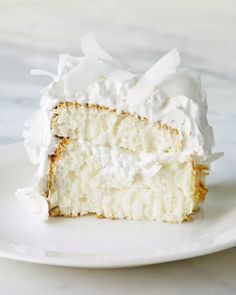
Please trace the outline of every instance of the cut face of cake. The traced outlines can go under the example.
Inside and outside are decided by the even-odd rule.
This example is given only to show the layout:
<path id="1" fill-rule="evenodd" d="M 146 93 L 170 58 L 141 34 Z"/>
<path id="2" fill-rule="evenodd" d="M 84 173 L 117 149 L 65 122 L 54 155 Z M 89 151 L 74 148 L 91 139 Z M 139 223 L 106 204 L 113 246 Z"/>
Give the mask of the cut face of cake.
<path id="1" fill-rule="evenodd" d="M 33 163 L 38 164 L 38 169 L 30 188 L 18 190 L 18 195 L 39 200 L 46 203 L 46 214 L 53 216 L 75 217 L 90 214 L 113 219 L 148 220 L 163 221 L 175 223 L 190 219 L 193 212 L 198 209 L 207 192 L 205 178 L 208 173 L 210 161 L 218 156 L 211 151 L 214 144 L 213 133 L 207 121 L 207 101 L 198 76 L 187 70 L 178 70 L 180 59 L 177 50 L 171 51 L 141 76 L 128 71 L 120 62 L 115 60 L 98 45 L 93 37 L 89 35 L 82 39 L 81 44 L 84 56 L 80 58 L 75 58 L 68 55 L 61 55 L 58 68 L 58 74 L 50 85 L 42 91 L 41 108 L 29 122 L 30 128 L 25 134 L 25 145 Z"/>
<path id="2" fill-rule="evenodd" d="M 117 114 L 115 110 L 111 110 L 93 105 L 82 105 L 78 103 L 68 103 L 60 103 L 55 109 L 52 119 L 52 131 L 54 135 L 60 138 L 58 146 L 54 155 L 50 157 L 50 169 L 47 198 L 50 205 L 50 215 L 76 216 L 91 213 L 111 218 L 115 218 L 164 220 L 174 222 L 181 221 L 188 218 L 204 198 L 207 191 L 204 185 L 204 180 L 208 167 L 195 165 L 191 155 L 183 162 L 179 162 L 175 155 L 181 153 L 183 146 L 178 131 L 166 125 L 154 124 L 144 118 L 126 113 Z"/>

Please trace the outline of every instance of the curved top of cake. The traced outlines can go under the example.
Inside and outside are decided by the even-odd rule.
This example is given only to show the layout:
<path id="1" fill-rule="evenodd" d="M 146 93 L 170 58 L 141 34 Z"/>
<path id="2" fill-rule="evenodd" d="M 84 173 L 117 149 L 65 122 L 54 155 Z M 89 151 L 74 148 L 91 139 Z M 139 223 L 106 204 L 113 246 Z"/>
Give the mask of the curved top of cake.
<path id="1" fill-rule="evenodd" d="M 102 49 L 95 39 L 93 35 L 87 35 L 81 39 L 81 46 L 84 56 L 80 57 L 73 57 L 67 54 L 60 54 L 57 75 L 39 70 L 33 70 L 31 74 L 43 74 L 51 76 L 53 80 L 47 87 L 42 90 L 41 107 L 49 112 L 60 102 L 67 101 L 77 101 L 81 103 L 85 103 L 101 105 L 117 111 L 124 111 L 137 114 L 148 119 L 152 122 L 158 122 L 164 123 L 180 131 L 184 144 L 184 149 L 181 155 L 183 161 L 187 156 L 192 155 L 200 162 L 208 160 L 212 158 L 212 149 L 214 145 L 214 138 L 212 129 L 209 125 L 207 119 L 207 104 L 205 92 L 201 85 L 200 76 L 186 69 L 178 69 L 180 62 L 179 52 L 175 49 L 171 51 L 164 56 L 147 71 L 141 75 L 136 74 L 132 72 Z"/>

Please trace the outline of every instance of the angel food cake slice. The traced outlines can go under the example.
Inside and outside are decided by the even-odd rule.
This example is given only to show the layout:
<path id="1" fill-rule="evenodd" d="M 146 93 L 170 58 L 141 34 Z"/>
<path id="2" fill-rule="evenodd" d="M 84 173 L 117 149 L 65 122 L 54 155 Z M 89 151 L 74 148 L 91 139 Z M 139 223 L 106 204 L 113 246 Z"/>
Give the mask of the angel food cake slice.
<path id="1" fill-rule="evenodd" d="M 216 155 L 211 153 L 214 142 L 212 129 L 207 123 L 207 104 L 204 90 L 202 89 L 199 77 L 188 70 L 179 69 L 180 59 L 178 51 L 173 50 L 164 56 L 146 72 L 141 75 L 133 73 L 103 50 L 96 42 L 92 35 L 88 35 L 81 39 L 81 45 L 84 56 L 77 58 L 65 54 L 60 56 L 57 76 L 51 75 L 54 81 L 42 91 L 41 108 L 29 121 L 30 128 L 24 133 L 26 147 L 32 162 L 39 165 L 31 186 L 18 191 L 18 195 L 42 205 L 45 215 L 72 217 L 90 214 L 114 219 L 153 220 L 175 223 L 190 219 L 193 211 L 197 209 L 206 196 L 207 190 L 205 178 L 209 170 L 209 163 Z M 34 70 L 34 74 L 49 74 L 42 71 Z"/>

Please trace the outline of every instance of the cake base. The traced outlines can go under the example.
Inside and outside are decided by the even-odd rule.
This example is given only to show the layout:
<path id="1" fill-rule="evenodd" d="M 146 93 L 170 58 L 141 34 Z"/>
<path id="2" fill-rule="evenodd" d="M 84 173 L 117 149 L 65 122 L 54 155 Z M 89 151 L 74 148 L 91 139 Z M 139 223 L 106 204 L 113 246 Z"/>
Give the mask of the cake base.
<path id="1" fill-rule="evenodd" d="M 147 220 L 164 221 L 172 223 L 176 223 L 191 219 L 191 215 L 198 207 L 200 203 L 204 200 L 207 190 L 204 185 L 204 181 L 207 171 L 205 166 L 199 166 L 195 167 L 191 158 L 186 163 L 175 162 L 158 164 L 154 161 L 146 164 L 142 160 L 142 156 L 138 153 L 131 153 L 124 150 L 98 146 L 82 143 L 77 139 L 62 139 L 55 153 L 51 158 L 50 165 L 50 173 L 48 186 L 47 199 L 50 207 L 49 211 L 51 216 L 58 216 L 73 217 L 91 214 L 95 214 L 99 217 L 104 217 L 114 219 Z"/>

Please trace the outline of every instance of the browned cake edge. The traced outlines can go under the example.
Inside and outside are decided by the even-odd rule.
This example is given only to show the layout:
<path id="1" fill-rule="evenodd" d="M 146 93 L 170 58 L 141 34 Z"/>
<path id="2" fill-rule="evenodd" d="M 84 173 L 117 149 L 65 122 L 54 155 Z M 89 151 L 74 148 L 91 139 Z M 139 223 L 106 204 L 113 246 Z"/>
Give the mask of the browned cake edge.
<path id="1" fill-rule="evenodd" d="M 96 109 L 101 111 L 105 111 L 112 112 L 112 113 L 116 112 L 116 109 L 110 109 L 109 107 L 97 105 L 98 104 L 91 104 L 85 103 L 87 104 L 82 104 L 76 101 L 74 102 L 61 102 L 56 106 L 54 108 L 54 113 L 52 117 L 51 124 L 51 129 L 53 129 L 55 125 L 55 119 L 58 115 L 58 110 L 65 108 L 81 108 Z M 143 117 L 134 113 L 134 114 L 128 113 L 130 112 L 121 111 L 119 114 L 123 116 L 130 116 L 142 121 L 146 124 L 148 124 L 149 120 L 145 117 Z M 159 122 L 155 122 L 155 125 L 160 128 L 163 128 L 167 130 L 171 131 L 171 133 L 179 134 L 179 133 L 178 129 L 172 127 L 166 124 L 164 124 L 158 121 Z"/>
<path id="2" fill-rule="evenodd" d="M 205 178 L 208 174 L 209 168 L 204 165 L 195 165 L 192 158 L 192 175 L 193 193 L 196 205 L 200 205 L 204 200 L 208 191 L 207 187 L 205 185 Z M 65 146 L 70 143 L 70 138 L 60 138 L 58 145 L 53 155 L 49 155 L 49 163 L 50 161 L 49 170 L 47 188 L 47 190 L 44 195 L 47 199 L 51 190 L 54 173 L 54 168 L 60 158 L 61 153 Z M 55 110 L 51 122 L 51 128 L 55 127 L 54 126 L 54 119 L 58 116 L 57 111 L 62 108 L 74 107 L 77 108 L 81 107 L 92 108 L 104 111 L 115 112 L 117 111 L 108 107 L 91 104 L 81 104 L 77 102 L 61 102 L 54 108 Z M 62 214 L 58 206 L 51 208 L 50 206 L 50 202 L 48 199 L 49 211 L 49 215 L 55 217 L 59 216 L 70 217 L 77 217 L 75 216 Z M 159 122 L 155 122 L 156 126 L 159 128 L 164 128 L 177 135 L 179 133 L 177 129 L 171 127 L 166 124 L 162 124 Z M 141 120 L 147 124 L 148 123 L 148 119 L 135 114 L 131 114 L 127 112 L 121 112 L 121 115 L 126 116 L 132 116 L 139 120 Z M 184 221 L 190 221 L 192 218 L 192 214 L 185 216 Z M 98 218 L 103 218 L 105 216 L 97 215 Z"/>

